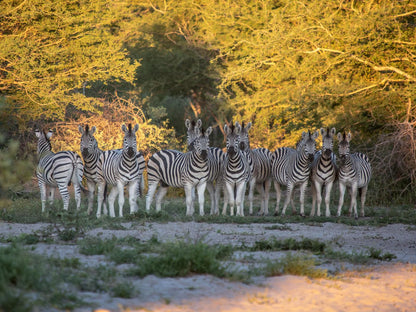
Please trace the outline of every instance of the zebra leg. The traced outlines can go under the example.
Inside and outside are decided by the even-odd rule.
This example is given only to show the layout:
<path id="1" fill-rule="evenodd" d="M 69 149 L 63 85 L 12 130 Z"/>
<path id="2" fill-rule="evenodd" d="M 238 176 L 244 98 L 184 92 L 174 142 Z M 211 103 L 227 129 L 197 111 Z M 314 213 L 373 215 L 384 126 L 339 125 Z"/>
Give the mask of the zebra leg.
<path id="1" fill-rule="evenodd" d="M 256 178 L 252 177 L 249 182 L 249 193 L 248 197 L 249 201 L 249 214 L 252 215 L 253 213 L 253 203 L 254 191 L 256 184 Z"/>
<path id="2" fill-rule="evenodd" d="M 41 199 L 42 209 L 42 213 L 45 212 L 46 200 L 46 185 L 44 181 L 41 181 L 41 179 L 38 179 L 39 188 L 40 188 Z"/>
<path id="3" fill-rule="evenodd" d="M 323 185 L 317 181 L 314 181 L 312 188 L 312 194 L 313 200 L 312 205 L 311 216 L 314 216 L 315 212 L 315 203 L 316 205 L 316 213 L 318 217 L 321 216 L 321 212 L 322 194 L 322 187 Z"/>
<path id="4" fill-rule="evenodd" d="M 95 183 L 91 181 L 87 181 L 87 187 L 89 192 L 88 197 L 88 207 L 87 212 L 89 216 L 92 212 L 93 208 L 93 204 L 95 188 Z"/>
<path id="5" fill-rule="evenodd" d="M 294 186 L 292 184 L 288 184 L 290 185 L 287 185 L 286 196 L 284 204 L 281 215 L 284 216 L 285 214 L 286 209 L 289 203 L 290 202 L 294 203 L 293 202 L 292 198 L 293 188 Z M 292 203 L 292 209 L 293 211 L 294 207 Z"/>
<path id="6" fill-rule="evenodd" d="M 301 184 L 300 189 L 300 215 L 303 217 L 305 217 L 304 209 L 304 205 L 305 193 L 308 181 L 306 180 L 305 182 Z M 320 206 L 318 206 L 319 210 L 318 211 L 318 217 L 320 214 Z"/>
<path id="7" fill-rule="evenodd" d="M 351 201 L 349 211 L 349 216 L 353 215 L 352 214 L 352 211 L 354 211 L 354 218 L 357 219 L 358 219 L 357 206 L 357 185 L 355 184 L 354 183 L 351 187 Z"/>
<path id="8" fill-rule="evenodd" d="M 330 196 L 333 184 L 333 182 L 329 182 L 325 187 L 325 200 L 326 210 L 325 215 L 326 217 L 330 217 L 331 216 L 330 207 L 329 209 L 330 203 Z"/>
<path id="9" fill-rule="evenodd" d="M 279 212 L 279 208 L 281 197 L 281 188 L 280 184 L 276 181 L 274 181 L 274 186 L 276 194 L 276 204 L 275 211 L 274 215 L 277 216 Z"/>
<path id="10" fill-rule="evenodd" d="M 139 180 L 135 180 L 130 182 L 128 187 L 129 193 L 129 198 L 130 214 L 136 213 L 138 209 L 137 204 L 137 197 L 138 195 L 137 190 L 140 186 L 139 185 Z"/>
<path id="11" fill-rule="evenodd" d="M 115 217 L 115 212 L 114 205 L 115 199 L 118 193 L 118 191 L 117 186 L 113 186 L 108 196 L 109 215 L 111 217 Z"/>
<path id="12" fill-rule="evenodd" d="M 184 187 L 186 199 L 186 215 L 188 216 L 192 216 L 194 211 L 193 206 L 192 208 L 193 204 L 192 193 L 194 192 L 193 189 L 192 185 L 187 184 Z"/>
<path id="13" fill-rule="evenodd" d="M 76 209 L 78 210 L 80 209 L 81 201 L 81 188 L 79 184 L 78 183 L 74 183 L 74 189 L 76 205 Z"/>
<path id="14" fill-rule="evenodd" d="M 213 213 L 214 215 L 218 215 L 219 213 L 219 201 L 220 193 L 221 189 L 218 182 L 215 183 L 214 192 L 214 209 Z"/>
<path id="15" fill-rule="evenodd" d="M 105 183 L 106 182 L 100 181 L 97 184 L 97 212 L 96 214 L 97 218 L 100 218 L 101 214 L 101 208 L 103 204 L 104 199 Z"/>
<path id="16" fill-rule="evenodd" d="M 268 215 L 269 213 L 269 198 L 271 182 L 271 179 L 267 179 L 264 183 L 264 215 Z"/>
<path id="17" fill-rule="evenodd" d="M 344 201 L 344 193 L 345 195 L 346 185 L 344 183 L 340 182 L 339 183 L 340 196 L 339 201 L 337 212 L 337 217 L 340 217 L 341 213 L 341 211 Z"/>
<path id="18" fill-rule="evenodd" d="M 226 189 L 228 196 L 228 200 L 230 207 L 230 216 L 233 216 L 234 214 L 234 205 L 235 199 L 234 188 L 234 184 L 228 183 L 226 183 Z M 224 211 L 223 209 L 223 213 L 224 215 Z M 225 207 L 226 209 L 226 206 Z"/>
<path id="19" fill-rule="evenodd" d="M 63 201 L 63 206 L 64 210 L 68 210 L 69 204 L 69 194 L 67 185 L 69 184 L 65 183 L 63 184 L 59 184 L 58 187 L 59 190 Z"/>
<path id="20" fill-rule="evenodd" d="M 120 182 L 118 182 L 117 185 L 118 193 L 118 197 L 119 213 L 119 217 L 123 217 L 123 211 L 125 199 L 124 196 L 124 184 Z"/>
<path id="21" fill-rule="evenodd" d="M 244 200 L 246 189 L 246 182 L 241 182 L 243 183 L 238 184 L 236 190 L 236 215 L 239 216 L 244 216 Z"/>
<path id="22" fill-rule="evenodd" d="M 206 183 L 206 189 L 207 189 L 210 196 L 211 207 L 210 208 L 210 213 L 212 216 L 215 212 L 215 189 L 213 183 L 211 181 Z"/>
<path id="23" fill-rule="evenodd" d="M 151 204 L 153 200 L 153 197 L 157 187 L 158 182 L 152 182 L 154 183 L 149 183 L 148 187 L 148 191 L 146 197 L 146 210 L 147 212 L 150 211 Z"/>
<path id="24" fill-rule="evenodd" d="M 161 205 L 162 201 L 166 194 L 168 190 L 168 187 L 166 186 L 160 186 L 158 191 L 156 195 L 156 210 L 157 212 L 161 211 Z"/>
<path id="25" fill-rule="evenodd" d="M 360 213 L 361 217 L 364 217 L 365 216 L 364 211 L 364 207 L 366 199 L 367 189 L 368 191 L 368 185 L 364 186 L 361 190 L 361 208 Z"/>
<path id="26" fill-rule="evenodd" d="M 204 195 L 207 184 L 205 183 L 201 183 L 197 185 L 198 197 L 199 204 L 200 216 L 204 216 Z M 212 206 L 212 202 L 211 203 L 211 208 Z M 212 198 L 210 199 L 212 200 Z"/>
<path id="27" fill-rule="evenodd" d="M 51 186 L 50 188 L 49 186 L 49 199 L 48 197 L 49 204 L 52 204 L 54 200 L 55 194 L 55 192 L 56 188 Z"/>

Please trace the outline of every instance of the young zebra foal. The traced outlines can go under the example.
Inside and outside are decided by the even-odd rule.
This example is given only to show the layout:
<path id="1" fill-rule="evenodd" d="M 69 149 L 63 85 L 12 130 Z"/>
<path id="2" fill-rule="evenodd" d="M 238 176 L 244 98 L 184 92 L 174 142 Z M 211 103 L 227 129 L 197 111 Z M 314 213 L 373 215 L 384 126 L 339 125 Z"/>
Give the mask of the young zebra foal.
<path id="1" fill-rule="evenodd" d="M 114 204 L 115 198 L 118 193 L 119 217 L 123 217 L 124 195 L 124 186 L 128 184 L 130 212 L 131 214 L 137 211 L 137 205 L 136 201 L 137 195 L 138 185 L 142 179 L 143 171 L 137 156 L 137 150 L 136 133 L 139 127 L 136 123 L 134 129 L 129 123 L 128 128 L 123 124 L 122 131 L 124 132 L 123 147 L 121 150 L 112 150 L 103 152 L 100 157 L 97 165 L 98 179 L 98 202 L 97 217 L 101 217 L 101 209 L 104 199 L 105 189 L 107 185 L 113 186 L 108 197 L 110 217 L 115 217 Z"/>
<path id="2" fill-rule="evenodd" d="M 357 153 L 350 154 L 350 147 L 351 133 L 345 134 L 338 133 L 337 137 L 339 142 L 339 148 L 338 146 L 340 160 L 339 171 L 339 181 L 340 195 L 337 216 L 341 216 L 341 211 L 343 204 L 346 186 L 351 188 L 351 201 L 349 211 L 349 217 L 354 209 L 354 218 L 358 220 L 357 207 L 357 198 L 356 200 L 357 190 L 361 193 L 361 209 L 360 213 L 363 218 L 364 216 L 364 206 L 369 182 L 371 178 L 371 166 L 368 158 L 365 154 Z"/>
<path id="3" fill-rule="evenodd" d="M 45 210 L 47 188 L 50 188 L 49 202 L 53 201 L 55 190 L 58 186 L 63 202 L 63 206 L 64 210 L 68 210 L 70 195 L 69 197 L 68 186 L 72 182 L 74 187 L 77 210 L 80 208 L 81 198 L 81 192 L 82 186 L 81 182 L 83 174 L 83 164 L 79 155 L 70 151 L 63 151 L 56 153 L 52 153 L 50 139 L 53 135 L 52 130 L 46 133 L 35 129 L 35 133 L 38 139 L 37 150 L 39 161 L 36 172 L 41 195 L 42 209 L 43 213 Z"/>
<path id="4" fill-rule="evenodd" d="M 315 203 L 317 206 L 317 216 L 321 216 L 322 189 L 325 185 L 325 201 L 326 209 L 325 213 L 326 217 L 330 216 L 329 204 L 330 200 L 330 195 L 332 187 L 337 175 L 336 160 L 335 154 L 333 152 L 333 138 L 336 133 L 336 129 L 332 128 L 331 130 L 322 128 L 320 130 L 322 137 L 322 149 L 316 153 L 312 166 L 311 180 L 312 182 L 312 207 L 310 216 L 315 216 Z"/>

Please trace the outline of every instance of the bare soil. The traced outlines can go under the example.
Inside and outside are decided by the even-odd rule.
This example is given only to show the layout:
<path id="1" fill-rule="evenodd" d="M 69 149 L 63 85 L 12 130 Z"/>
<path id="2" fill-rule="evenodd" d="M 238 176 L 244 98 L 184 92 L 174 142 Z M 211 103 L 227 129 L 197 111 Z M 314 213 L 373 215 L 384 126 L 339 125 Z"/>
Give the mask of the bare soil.
<path id="1" fill-rule="evenodd" d="M 196 275 L 184 278 L 160 278 L 153 276 L 131 279 L 138 292 L 137 297 L 129 299 L 113 298 L 107 294 L 79 293 L 85 301 L 97 305 L 106 311 L 304 311 L 416 311 L 416 226 L 399 224 L 393 224 L 379 227 L 367 226 L 352 226 L 334 223 L 327 223 L 312 225 L 298 224 L 219 224 L 188 222 L 170 222 L 168 223 L 122 223 L 124 230 L 94 229 L 85 234 L 104 238 L 132 236 L 145 241 L 156 235 L 160 241 L 189 240 L 201 240 L 209 244 L 224 244 L 252 246 L 255 242 L 260 240 L 293 238 L 297 239 L 310 238 L 325 242 L 335 250 L 351 253 L 365 252 L 372 248 L 396 255 L 392 262 L 376 262 L 369 266 L 359 265 L 336 261 L 322 261 L 320 266 L 337 275 L 330 279 L 312 279 L 304 277 L 286 275 L 277 277 L 257 277 L 249 284 L 222 279 L 207 275 Z M 107 261 L 104 256 L 86 256 L 79 253 L 77 244 L 47 244 L 39 243 L 34 245 L 33 252 L 61 258 L 79 258 L 81 262 L 89 266 L 108 265 L 116 265 Z M 263 264 L 265 259 L 277 259 L 285 254 L 284 252 L 235 252 L 232 262 L 235 267 L 248 269 Z M 4 238 L 17 236 L 45 230 L 50 224 L 21 224 L 0 222 L 0 237 Z M 75 310 L 81 312 L 91 311 L 91 306 Z"/>

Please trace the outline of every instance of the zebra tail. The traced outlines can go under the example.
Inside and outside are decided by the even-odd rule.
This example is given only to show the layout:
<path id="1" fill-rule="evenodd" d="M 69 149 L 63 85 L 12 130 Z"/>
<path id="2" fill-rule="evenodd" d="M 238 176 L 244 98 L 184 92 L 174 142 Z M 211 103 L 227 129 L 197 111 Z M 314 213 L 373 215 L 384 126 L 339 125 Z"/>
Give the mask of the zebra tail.
<path id="1" fill-rule="evenodd" d="M 78 184 L 79 185 L 81 190 L 84 194 L 88 194 L 89 193 L 88 189 L 85 188 L 82 183 L 83 169 L 83 163 L 77 154 L 77 157 L 73 161 L 73 170 L 71 180 L 72 180 L 74 184 Z"/>

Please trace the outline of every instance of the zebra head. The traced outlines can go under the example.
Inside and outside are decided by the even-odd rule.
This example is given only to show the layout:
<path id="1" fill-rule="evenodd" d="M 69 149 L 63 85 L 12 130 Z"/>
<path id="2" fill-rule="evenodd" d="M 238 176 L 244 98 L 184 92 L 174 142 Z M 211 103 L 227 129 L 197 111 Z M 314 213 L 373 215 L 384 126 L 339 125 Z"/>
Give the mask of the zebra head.
<path id="1" fill-rule="evenodd" d="M 52 130 L 49 130 L 46 134 L 45 132 L 38 129 L 35 130 L 35 135 L 36 135 L 38 139 L 37 150 L 39 156 L 40 156 L 45 153 L 49 152 L 52 150 L 50 140 L 53 134 Z"/>
<path id="2" fill-rule="evenodd" d="M 319 131 L 315 131 L 313 134 L 309 131 L 307 132 L 303 132 L 302 135 L 302 139 L 299 143 L 298 148 L 308 159 L 308 160 L 312 162 L 313 161 L 316 150 L 316 140 L 319 135 Z"/>
<path id="3" fill-rule="evenodd" d="M 94 136 L 94 135 L 96 128 L 94 125 L 90 130 L 88 123 L 85 127 L 85 132 L 81 125 L 79 125 L 78 129 L 81 134 L 81 138 L 80 147 L 81 153 L 84 159 L 91 155 L 98 149 L 98 145 L 97 141 Z"/>
<path id="4" fill-rule="evenodd" d="M 239 150 L 239 143 L 240 138 L 241 128 L 240 124 L 237 121 L 234 126 L 231 122 L 231 127 L 226 124 L 224 125 L 224 129 L 226 136 L 226 143 L 227 153 L 231 156 L 229 157 L 234 157 L 234 155 L 236 155 Z"/>
<path id="5" fill-rule="evenodd" d="M 138 124 L 135 125 L 133 129 L 132 128 L 131 124 L 128 124 L 128 129 L 123 123 L 122 128 L 122 130 L 125 134 L 123 141 L 123 154 L 129 158 L 136 158 L 137 148 L 136 133 L 139 128 Z"/>
<path id="6" fill-rule="evenodd" d="M 251 129 L 252 123 L 250 122 L 246 125 L 248 126 L 244 126 L 244 122 L 243 121 L 241 128 L 240 136 L 239 141 L 239 147 L 241 151 L 246 152 L 250 149 L 249 134 L 249 130 Z"/>
<path id="7" fill-rule="evenodd" d="M 190 151 L 194 150 L 194 140 L 197 138 L 196 131 L 197 128 L 200 129 L 202 125 L 202 121 L 199 119 L 195 122 L 194 120 L 190 121 L 191 120 L 187 119 L 186 118 L 185 125 L 187 129 L 187 140 L 188 150 Z"/>
<path id="8" fill-rule="evenodd" d="M 326 128 L 321 128 L 320 130 L 322 137 L 322 152 L 326 157 L 330 157 L 332 152 L 333 152 L 333 136 L 335 135 L 336 131 L 335 127 L 330 130 L 329 128 L 325 129 Z"/>
<path id="9" fill-rule="evenodd" d="M 202 160 L 206 160 L 208 155 L 209 143 L 209 135 L 210 135 L 212 131 L 212 127 L 209 127 L 207 130 L 201 129 L 198 126 L 195 130 L 196 137 L 194 141 L 193 142 L 193 150 Z"/>
<path id="10" fill-rule="evenodd" d="M 338 142 L 339 140 L 338 147 L 338 151 L 341 163 L 344 164 L 350 154 L 350 145 L 351 135 L 350 131 L 347 135 L 345 132 L 343 134 L 339 133 L 337 134 Z"/>

